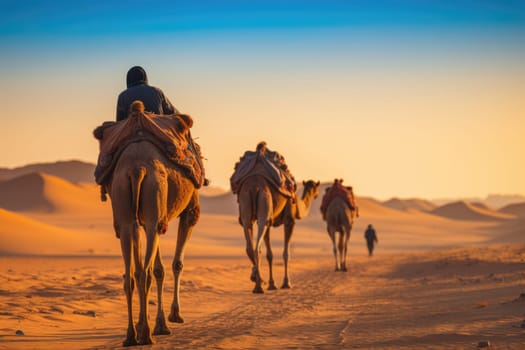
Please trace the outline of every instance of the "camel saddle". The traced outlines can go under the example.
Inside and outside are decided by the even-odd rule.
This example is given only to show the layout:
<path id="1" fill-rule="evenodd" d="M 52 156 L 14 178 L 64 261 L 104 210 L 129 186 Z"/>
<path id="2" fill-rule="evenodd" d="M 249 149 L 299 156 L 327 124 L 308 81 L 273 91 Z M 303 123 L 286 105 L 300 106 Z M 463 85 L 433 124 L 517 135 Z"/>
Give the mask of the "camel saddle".
<path id="1" fill-rule="evenodd" d="M 331 201 L 338 197 L 344 200 L 344 201 L 348 206 L 351 210 L 358 210 L 353 193 L 352 188 L 342 185 L 342 181 L 335 181 L 333 185 L 327 189 L 322 199 L 321 210 L 324 220 L 326 216 L 326 211 Z"/>
<path id="2" fill-rule="evenodd" d="M 122 152 L 128 144 L 144 141 L 149 141 L 154 145 L 176 166 L 180 167 L 197 188 L 202 187 L 204 180 L 204 170 L 200 148 L 191 138 L 189 130 L 193 123 L 191 117 L 182 114 L 160 115 L 142 111 L 137 111 L 126 119 L 118 122 L 105 122 L 94 130 L 94 137 L 99 140 L 100 151 L 95 175 L 96 183 L 103 186 L 109 183 L 115 166 Z"/>
<path id="3" fill-rule="evenodd" d="M 248 177 L 257 175 L 262 176 L 271 184 L 283 195 L 289 198 L 294 198 L 297 187 L 295 180 L 293 176 L 288 169 L 283 156 L 276 152 L 268 149 L 265 142 L 262 142 L 257 145 L 256 151 L 246 151 L 239 161 L 235 165 L 233 174 L 230 179 L 231 190 L 234 194 L 238 193 L 244 182 Z M 255 167 L 258 163 L 262 164 L 262 167 Z"/>

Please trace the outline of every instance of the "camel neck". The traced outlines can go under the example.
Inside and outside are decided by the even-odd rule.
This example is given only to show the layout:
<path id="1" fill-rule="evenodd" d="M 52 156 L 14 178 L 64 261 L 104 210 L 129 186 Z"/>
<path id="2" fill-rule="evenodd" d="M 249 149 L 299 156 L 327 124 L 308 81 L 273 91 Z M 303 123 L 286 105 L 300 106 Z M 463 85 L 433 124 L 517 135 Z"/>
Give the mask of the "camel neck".
<path id="1" fill-rule="evenodd" d="M 301 219 L 307 216 L 309 213 L 312 200 L 311 195 L 304 192 L 302 198 L 297 198 L 297 219 Z"/>

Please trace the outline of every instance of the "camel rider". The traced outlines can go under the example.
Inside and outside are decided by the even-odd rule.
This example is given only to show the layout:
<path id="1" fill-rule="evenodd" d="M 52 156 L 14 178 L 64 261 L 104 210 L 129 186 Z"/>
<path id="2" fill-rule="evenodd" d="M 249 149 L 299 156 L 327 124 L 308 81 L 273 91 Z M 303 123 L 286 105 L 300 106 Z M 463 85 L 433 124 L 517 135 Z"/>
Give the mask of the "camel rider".
<path id="1" fill-rule="evenodd" d="M 120 93 L 118 97 L 116 115 L 116 120 L 119 121 L 126 119 L 128 117 L 129 109 L 133 101 L 137 100 L 141 100 L 143 103 L 146 111 L 158 114 L 164 114 L 166 115 L 178 113 L 177 109 L 170 102 L 161 89 L 149 85 L 145 70 L 139 66 L 133 66 L 127 73 L 127 89 Z"/>
<path id="2" fill-rule="evenodd" d="M 172 104 L 160 88 L 155 87 L 148 84 L 147 74 L 143 68 L 139 66 L 133 66 L 127 73 L 126 79 L 127 89 L 121 92 L 118 97 L 116 112 L 116 122 L 124 120 L 128 117 L 130 106 L 134 101 L 139 100 L 143 102 L 145 111 L 161 115 L 179 114 L 179 112 Z M 188 133 L 189 137 L 188 140 L 189 148 L 200 162 L 201 157 L 196 148 L 190 133 Z M 204 186 L 208 185 L 209 179 L 204 179 Z"/>

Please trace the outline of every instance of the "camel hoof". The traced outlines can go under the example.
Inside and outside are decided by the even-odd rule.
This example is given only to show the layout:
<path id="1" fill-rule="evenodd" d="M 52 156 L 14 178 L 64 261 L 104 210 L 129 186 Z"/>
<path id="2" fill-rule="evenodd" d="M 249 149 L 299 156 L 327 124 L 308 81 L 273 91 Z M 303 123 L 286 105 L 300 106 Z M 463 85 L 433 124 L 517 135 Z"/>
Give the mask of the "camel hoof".
<path id="1" fill-rule="evenodd" d="M 135 326 L 135 327 L 137 334 L 141 334 L 143 326 L 143 322 L 137 322 Z"/>
<path id="2" fill-rule="evenodd" d="M 257 286 L 253 289 L 253 293 L 256 294 L 264 294 L 264 291 L 262 287 L 261 286 Z"/>
<path id="3" fill-rule="evenodd" d="M 268 290 L 277 290 L 277 288 L 273 282 L 271 282 L 268 287 Z"/>
<path id="4" fill-rule="evenodd" d="M 154 327 L 153 335 L 170 335 L 171 333 L 170 329 L 168 328 L 166 324 L 156 324 L 155 329 Z"/>
<path id="5" fill-rule="evenodd" d="M 184 319 L 181 317 L 179 313 L 174 313 L 176 314 L 170 314 L 168 318 L 169 321 L 173 323 L 184 323 Z"/>
<path id="6" fill-rule="evenodd" d="M 146 338 L 140 340 L 138 345 L 150 345 L 154 344 L 154 342 L 151 336 L 149 336 L 145 337 Z"/>
<path id="7" fill-rule="evenodd" d="M 291 285 L 288 283 L 284 284 L 281 286 L 281 289 L 291 289 Z"/>
<path id="8" fill-rule="evenodd" d="M 126 347 L 130 346 L 134 346 L 138 345 L 138 343 L 136 339 L 134 338 L 128 338 L 123 342 L 123 346 Z"/>

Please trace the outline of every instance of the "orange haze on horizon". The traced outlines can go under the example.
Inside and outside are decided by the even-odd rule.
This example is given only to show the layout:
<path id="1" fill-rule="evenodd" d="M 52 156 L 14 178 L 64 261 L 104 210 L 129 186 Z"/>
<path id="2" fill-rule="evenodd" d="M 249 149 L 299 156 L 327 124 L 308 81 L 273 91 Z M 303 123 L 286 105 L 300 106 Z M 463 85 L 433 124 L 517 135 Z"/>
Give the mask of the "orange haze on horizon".
<path id="1" fill-rule="evenodd" d="M 217 35 L 209 39 L 169 37 L 177 46 L 165 48 L 161 39 L 147 41 L 149 51 L 127 41 L 99 47 L 96 41 L 67 50 L 25 55 L 14 62 L 10 70 L 3 70 L 1 83 L 3 108 L 1 148 L 5 150 L 0 160 L 0 167 L 14 167 L 30 163 L 74 159 L 96 163 L 98 146 L 91 133 L 102 121 L 114 119 L 117 95 L 124 89 L 126 71 L 133 65 L 142 65 L 147 71 L 150 83 L 161 88 L 179 110 L 192 116 L 195 121 L 192 133 L 202 147 L 207 174 L 213 185 L 227 189 L 234 165 L 245 150 L 253 150 L 259 141 L 266 141 L 269 148 L 282 153 L 297 180 L 312 179 L 330 181 L 337 177 L 354 186 L 358 194 L 380 198 L 399 197 L 483 197 L 489 194 L 525 194 L 525 164 L 522 160 L 525 147 L 525 74 L 522 47 L 499 41 L 485 43 L 482 38 L 467 44 L 445 37 L 430 37 L 419 40 L 402 38 L 362 38 L 360 32 L 349 33 L 358 39 L 353 41 L 338 33 L 316 31 L 310 43 L 297 34 L 285 34 L 281 40 L 255 36 L 251 40 Z M 241 49 L 247 44 L 252 50 Z M 32 61 L 40 57 L 39 65 Z"/>

